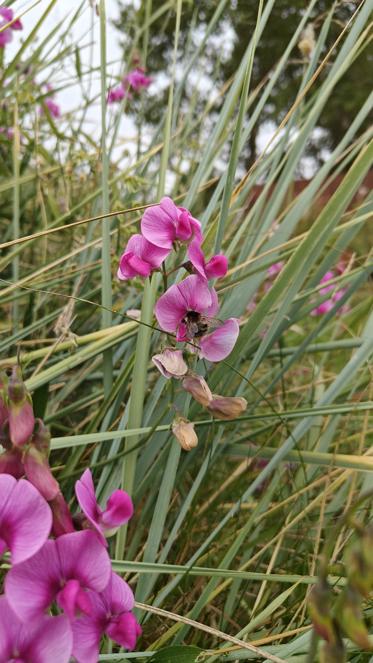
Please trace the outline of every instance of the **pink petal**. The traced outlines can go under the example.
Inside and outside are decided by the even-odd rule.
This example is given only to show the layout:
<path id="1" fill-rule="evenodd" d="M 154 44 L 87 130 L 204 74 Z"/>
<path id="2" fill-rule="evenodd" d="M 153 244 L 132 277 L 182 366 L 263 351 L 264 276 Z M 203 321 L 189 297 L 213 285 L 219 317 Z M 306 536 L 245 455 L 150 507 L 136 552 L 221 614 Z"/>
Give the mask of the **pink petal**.
<path id="1" fill-rule="evenodd" d="M 141 634 L 141 629 L 134 615 L 130 612 L 121 614 L 117 619 L 112 619 L 106 629 L 107 635 L 116 642 L 128 650 L 133 650 L 136 645 L 137 639 Z"/>
<path id="2" fill-rule="evenodd" d="M 112 614 L 118 614 L 132 610 L 134 606 L 134 596 L 132 591 L 128 584 L 116 573 L 112 572 L 110 580 L 105 590 L 100 595 L 106 606 L 106 612 L 110 612 Z"/>
<path id="3" fill-rule="evenodd" d="M 153 269 L 157 269 L 162 263 L 169 253 L 169 249 L 161 248 L 152 244 L 139 234 L 136 234 L 131 237 L 121 258 L 118 273 L 118 278 L 122 280 L 138 276 L 147 277 Z"/>
<path id="4" fill-rule="evenodd" d="M 161 329 L 167 332 L 176 332 L 177 329 L 180 323 L 185 316 L 188 310 L 185 303 L 185 299 L 181 295 L 177 284 L 173 284 L 158 300 L 154 309 L 157 320 Z"/>
<path id="5" fill-rule="evenodd" d="M 12 31 L 11 28 L 8 28 L 0 32 L 0 48 L 4 47 L 6 45 L 12 41 L 13 37 Z"/>
<path id="6" fill-rule="evenodd" d="M 111 573 L 111 565 L 109 557 L 106 550 L 94 532 L 88 531 L 82 531 L 58 537 L 55 543 L 58 550 L 58 555 L 63 576 L 66 580 L 72 578 L 79 580 L 81 586 L 99 592 L 103 591 L 109 582 Z"/>
<path id="7" fill-rule="evenodd" d="M 219 254 L 212 257 L 208 262 L 205 268 L 207 279 L 223 277 L 227 273 L 228 267 L 228 261 L 225 255 Z"/>
<path id="8" fill-rule="evenodd" d="M 57 550 L 55 541 L 49 540 L 44 545 L 33 557 L 12 567 L 7 574 L 5 581 L 5 593 L 10 606 L 21 621 L 27 623 L 39 618 L 51 604 L 60 587 L 61 574 Z"/>
<path id="9" fill-rule="evenodd" d="M 35 420 L 31 403 L 27 399 L 21 404 L 14 405 L 10 402 L 9 411 L 9 428 L 11 441 L 16 446 L 23 446 L 28 442 L 33 432 Z"/>
<path id="10" fill-rule="evenodd" d="M 8 7 L 3 6 L 1 7 L 0 8 L 0 16 L 2 16 L 6 24 L 7 23 L 11 21 L 12 21 L 14 14 L 12 9 Z"/>
<path id="11" fill-rule="evenodd" d="M 81 617 L 77 619 L 72 623 L 73 641 L 73 655 L 77 662 L 78 663 L 97 663 L 99 655 L 100 645 L 101 638 L 104 632 L 106 622 L 105 615 L 103 620 L 92 619 L 89 617 Z"/>
<path id="12" fill-rule="evenodd" d="M 54 617 L 42 616 L 38 621 L 28 625 L 21 623 L 10 607 L 5 596 L 0 596 L 0 659 L 2 663 L 6 661 L 13 660 L 14 652 L 17 651 L 20 660 L 31 661 L 38 663 L 68 663 L 72 650 L 72 632 L 68 621 L 64 616 Z"/>
<path id="13" fill-rule="evenodd" d="M 16 19 L 12 24 L 11 27 L 14 30 L 21 30 L 23 29 L 23 25 L 20 19 Z"/>
<path id="14" fill-rule="evenodd" d="M 168 198 L 163 198 L 161 204 L 153 206 L 145 210 L 141 223 L 141 231 L 143 236 L 152 244 L 165 249 L 171 250 L 176 237 L 176 232 L 177 209 L 173 202 Z M 173 208 L 175 208 L 176 212 L 174 213 Z"/>
<path id="15" fill-rule="evenodd" d="M 215 299 L 215 291 L 209 288 L 205 280 L 200 278 L 198 275 L 190 275 L 176 286 L 185 304 L 186 311 L 194 311 L 206 315 L 210 315 L 210 310 L 212 306 L 215 314 L 215 308 L 216 304 Z"/>
<path id="16" fill-rule="evenodd" d="M 218 298 L 216 290 L 212 287 L 210 290 L 211 299 L 211 303 L 209 307 L 205 310 L 204 315 L 211 318 L 215 317 L 218 312 L 219 308 Z"/>
<path id="17" fill-rule="evenodd" d="M 43 545 L 47 539 L 51 529 L 52 521 L 52 514 L 49 506 L 36 489 L 27 481 L 22 479 L 18 481 L 11 475 L 0 475 L 0 535 L 6 541 L 11 553 L 12 563 L 17 564 L 34 555 Z"/>
<path id="18" fill-rule="evenodd" d="M 200 356 L 214 362 L 222 360 L 230 354 L 236 342 L 239 332 L 239 328 L 238 321 L 234 318 L 230 318 L 223 323 L 218 329 L 200 339 Z"/>
<path id="19" fill-rule="evenodd" d="M 81 587 L 79 581 L 70 578 L 58 593 L 56 599 L 58 605 L 64 612 L 70 620 L 73 620 L 76 613 L 81 613 L 90 615 L 91 611 L 91 604 L 88 595 Z"/>
<path id="20" fill-rule="evenodd" d="M 190 261 L 195 269 L 202 278 L 206 278 L 205 265 L 205 261 L 204 254 L 201 248 L 199 241 L 195 238 L 189 245 L 187 254 Z"/>
<path id="21" fill-rule="evenodd" d="M 101 520 L 104 525 L 109 528 L 117 527 L 125 523 L 132 517 L 134 509 L 132 501 L 129 495 L 125 491 L 118 489 L 112 493 L 107 502 L 107 509 L 103 512 Z"/>
<path id="22" fill-rule="evenodd" d="M 97 524 L 102 513 L 101 509 L 98 506 L 96 498 L 94 485 L 91 472 L 88 468 L 75 484 L 75 493 L 79 504 L 82 510 L 91 523 L 95 525 Z"/>

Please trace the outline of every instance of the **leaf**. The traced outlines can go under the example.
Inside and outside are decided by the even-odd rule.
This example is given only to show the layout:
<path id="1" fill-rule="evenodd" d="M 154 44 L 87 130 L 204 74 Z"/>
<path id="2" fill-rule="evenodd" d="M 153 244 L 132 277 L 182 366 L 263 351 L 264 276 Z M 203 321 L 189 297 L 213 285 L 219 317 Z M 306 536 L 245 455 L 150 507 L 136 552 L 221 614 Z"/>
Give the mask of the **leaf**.
<path id="1" fill-rule="evenodd" d="M 150 659 L 149 663 L 194 663 L 202 650 L 200 648 L 192 646 L 173 646 L 162 649 L 158 652 Z"/>

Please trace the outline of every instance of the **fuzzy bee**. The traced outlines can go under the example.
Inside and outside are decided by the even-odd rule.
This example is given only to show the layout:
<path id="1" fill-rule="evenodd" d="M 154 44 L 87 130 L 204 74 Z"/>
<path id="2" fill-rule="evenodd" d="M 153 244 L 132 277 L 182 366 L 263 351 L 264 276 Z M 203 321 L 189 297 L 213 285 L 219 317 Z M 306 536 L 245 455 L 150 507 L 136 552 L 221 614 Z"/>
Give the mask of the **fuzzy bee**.
<path id="1" fill-rule="evenodd" d="M 186 328 L 187 335 L 190 339 L 199 338 L 203 336 L 211 330 L 216 328 L 220 326 L 222 322 L 216 319 L 205 316 L 197 312 L 193 311 L 189 311 L 183 320 Z"/>

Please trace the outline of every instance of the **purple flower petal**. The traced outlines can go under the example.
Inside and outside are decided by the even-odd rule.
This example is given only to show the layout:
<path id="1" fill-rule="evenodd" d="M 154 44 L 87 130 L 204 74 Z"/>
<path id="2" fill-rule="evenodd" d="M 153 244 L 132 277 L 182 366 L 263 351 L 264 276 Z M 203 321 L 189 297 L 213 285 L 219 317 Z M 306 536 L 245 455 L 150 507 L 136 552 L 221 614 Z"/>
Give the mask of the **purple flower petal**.
<path id="1" fill-rule="evenodd" d="M 217 254 L 210 259 L 207 263 L 205 268 L 207 279 L 223 277 L 227 273 L 228 267 L 228 261 L 225 255 L 221 254 Z"/>
<path id="2" fill-rule="evenodd" d="M 118 527 L 128 521 L 133 516 L 133 506 L 131 498 L 125 491 L 117 490 L 109 497 L 106 510 L 104 511 L 100 508 L 97 502 L 91 473 L 88 468 L 83 474 L 80 480 L 76 481 L 75 490 L 80 507 L 93 526 L 98 532 L 104 544 L 107 545 L 104 536 L 105 531 Z"/>
<path id="3" fill-rule="evenodd" d="M 47 539 L 51 529 L 52 521 L 52 514 L 49 506 L 36 489 L 27 481 L 22 479 L 18 481 L 12 476 L 3 473 L 0 477 L 0 535 L 11 552 L 12 563 L 17 564 L 33 556 L 43 545 Z"/>
<path id="4" fill-rule="evenodd" d="M 13 36 L 11 28 L 7 28 L 1 32 L 0 33 L 0 48 L 2 48 L 13 40 Z"/>
<path id="5" fill-rule="evenodd" d="M 169 249 L 160 248 L 147 240 L 140 234 L 136 234 L 131 237 L 128 242 L 125 250 L 121 257 L 118 272 L 118 278 L 122 280 L 139 276 L 148 277 L 153 269 L 158 269 L 169 253 Z"/>
<path id="6" fill-rule="evenodd" d="M 72 654 L 78 663 L 97 663 L 99 655 L 100 645 L 100 641 L 105 629 L 106 622 L 104 612 L 101 619 L 94 619 L 84 616 L 74 620 L 72 623 L 73 641 L 73 647 Z"/>
<path id="7" fill-rule="evenodd" d="M 187 313 L 187 309 L 184 298 L 181 296 L 178 285 L 174 284 L 159 298 L 155 306 L 155 315 L 161 329 L 167 332 L 176 332 L 177 329 L 180 323 Z"/>
<path id="8" fill-rule="evenodd" d="M 234 318 L 230 318 L 223 323 L 218 329 L 200 339 L 200 356 L 205 358 L 213 362 L 220 361 L 229 355 L 235 345 L 239 332 L 239 328 L 238 321 Z"/>
<path id="9" fill-rule="evenodd" d="M 38 621 L 31 624 L 22 624 L 12 610 L 5 596 L 0 596 L 0 659 L 1 663 L 8 661 L 31 661 L 37 663 L 68 663 L 72 650 L 72 632 L 69 622 L 64 616 L 54 617 L 42 616 Z"/>
<path id="10" fill-rule="evenodd" d="M 0 15 L 4 20 L 5 24 L 10 22 L 11 21 L 12 21 L 14 14 L 12 9 L 8 7 L 3 6 L 1 7 L 0 8 Z"/>
<path id="11" fill-rule="evenodd" d="M 215 291 L 209 288 L 205 280 L 196 275 L 191 275 L 179 283 L 177 286 L 181 298 L 185 304 L 186 311 L 194 311 L 206 315 L 208 314 L 212 305 L 215 312 Z"/>
<path id="12" fill-rule="evenodd" d="M 151 207 L 145 210 L 141 223 L 141 231 L 143 236 L 152 244 L 165 249 L 171 250 L 176 237 L 177 208 L 171 199 L 167 198 L 163 198 L 160 204 Z"/>
<path id="13" fill-rule="evenodd" d="M 107 507 L 102 515 L 102 522 L 105 527 L 110 528 L 116 528 L 127 522 L 132 517 L 134 509 L 132 501 L 129 495 L 125 491 L 118 489 L 112 493 L 107 502 Z"/>
<path id="14" fill-rule="evenodd" d="M 222 254 L 215 255 L 206 263 L 204 254 L 202 250 L 198 239 L 194 239 L 190 244 L 188 250 L 188 257 L 198 274 L 203 278 L 207 279 L 220 277 L 226 274 L 228 267 L 228 262 L 226 257 Z"/>
<path id="15" fill-rule="evenodd" d="M 112 619 L 106 629 L 107 635 L 116 642 L 128 650 L 132 650 L 135 648 L 137 640 L 142 631 L 135 617 L 131 612 L 121 614 L 117 619 Z"/>
<path id="16" fill-rule="evenodd" d="M 75 484 L 75 491 L 78 502 L 82 510 L 88 519 L 95 525 L 98 521 L 101 515 L 102 511 L 98 506 L 95 494 L 95 490 L 91 472 L 88 468 Z"/>

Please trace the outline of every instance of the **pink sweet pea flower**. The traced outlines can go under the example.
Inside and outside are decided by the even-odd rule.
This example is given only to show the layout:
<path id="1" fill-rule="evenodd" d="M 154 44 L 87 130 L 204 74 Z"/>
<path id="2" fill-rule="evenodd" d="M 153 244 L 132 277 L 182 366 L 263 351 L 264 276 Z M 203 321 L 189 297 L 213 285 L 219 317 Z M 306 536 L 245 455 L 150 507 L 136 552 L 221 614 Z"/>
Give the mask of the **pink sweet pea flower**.
<path id="1" fill-rule="evenodd" d="M 113 492 L 107 502 L 107 508 L 103 511 L 98 504 L 96 499 L 94 486 L 91 472 L 88 468 L 79 480 L 75 483 L 75 491 L 77 499 L 82 510 L 92 525 L 99 534 L 104 544 L 106 545 L 105 535 L 110 536 L 114 534 L 120 526 L 128 521 L 133 516 L 133 504 L 129 495 L 124 491 L 119 489 Z"/>
<path id="2" fill-rule="evenodd" d="M 187 209 L 181 207 L 177 207 L 169 196 L 161 199 L 160 203 L 145 210 L 141 223 L 141 231 L 143 236 L 154 245 L 165 249 L 172 250 L 174 242 L 178 241 L 189 242 L 195 237 L 201 242 L 202 240 L 201 225 L 199 221 L 193 217 Z"/>
<path id="3" fill-rule="evenodd" d="M 71 655 L 73 641 L 71 627 L 68 620 L 63 616 L 54 617 L 42 616 L 35 622 L 31 624 L 25 624 L 21 622 L 12 610 L 5 596 L 0 596 L 0 663 L 68 663 Z"/>
<path id="4" fill-rule="evenodd" d="M 108 586 L 100 595 L 90 591 L 91 613 L 88 617 L 83 616 L 72 623 L 73 637 L 73 655 L 78 663 L 97 663 L 101 636 L 105 633 L 112 639 L 126 649 L 133 650 L 136 645 L 137 638 L 141 633 L 141 629 L 134 615 L 130 612 L 134 605 L 134 599 L 132 591 L 125 581 L 116 574 L 112 573 Z"/>
<path id="5" fill-rule="evenodd" d="M 176 333 L 176 341 L 191 341 L 199 343 L 199 355 L 211 361 L 219 361 L 227 356 L 233 348 L 237 339 L 239 328 L 237 320 L 233 318 L 227 320 L 211 333 L 207 333 L 211 320 L 216 314 L 219 308 L 216 291 L 208 286 L 206 280 L 197 275 L 191 275 L 181 282 L 173 285 L 160 297 L 155 307 L 155 314 L 161 328 L 166 332 Z"/>
<path id="6" fill-rule="evenodd" d="M 228 265 L 228 259 L 222 254 L 218 254 L 214 256 L 207 262 L 206 261 L 198 239 L 194 239 L 190 244 L 188 248 L 188 257 L 194 268 L 201 277 L 207 279 L 223 277 L 227 273 Z"/>
<path id="7" fill-rule="evenodd" d="M 8 549 L 11 554 L 11 560 L 13 564 L 20 564 L 35 554 L 45 543 L 50 533 L 52 522 L 52 515 L 49 506 L 36 489 L 26 480 L 18 480 L 9 474 L 0 474 L 0 556 Z"/>
<path id="8" fill-rule="evenodd" d="M 119 102 L 123 99 L 131 96 L 129 92 L 127 92 L 121 84 L 117 86 L 117 87 L 109 89 L 107 97 L 107 104 L 111 104 Z"/>
<path id="9" fill-rule="evenodd" d="M 33 557 L 11 568 L 5 579 L 5 593 L 11 608 L 24 623 L 39 618 L 56 601 L 58 606 L 66 613 L 70 620 L 78 613 L 90 614 L 91 606 L 87 589 L 102 593 L 109 582 L 111 573 L 111 562 L 106 550 L 94 532 L 88 531 L 81 531 L 63 535 L 55 540 L 48 540 L 44 545 Z"/>
<path id="10" fill-rule="evenodd" d="M 0 32 L 0 48 L 4 48 L 6 44 L 10 43 L 13 38 L 12 30 L 21 30 L 23 27 L 20 19 L 16 19 L 11 25 Z M 12 21 L 14 14 L 12 9 L 7 7 L 0 7 L 0 25 L 0 29 Z"/>
<path id="11" fill-rule="evenodd" d="M 283 261 L 279 261 L 279 262 L 273 264 L 268 268 L 267 273 L 268 277 L 271 278 L 275 277 L 281 271 L 284 266 L 284 262 Z"/>
<path id="12" fill-rule="evenodd" d="M 335 303 L 340 300 L 345 293 L 347 288 L 342 288 L 338 290 L 335 290 L 336 287 L 335 284 L 329 284 L 320 289 L 320 294 L 323 295 L 327 294 L 330 292 L 334 291 L 330 298 L 326 300 L 312 310 L 311 313 L 312 316 L 316 316 L 323 315 L 331 311 Z M 329 270 L 322 278 L 320 282 L 322 284 L 326 284 L 336 276 L 333 271 Z M 338 311 L 339 315 L 349 310 L 348 304 L 341 307 Z M 343 273 L 343 269 L 342 272 L 339 267 L 340 273 Z"/>
<path id="13" fill-rule="evenodd" d="M 147 88 L 153 81 L 152 77 L 146 76 L 143 68 L 138 67 L 131 71 L 125 76 L 124 81 L 128 83 L 130 87 L 132 87 L 135 91 L 139 91 L 142 88 Z"/>
<path id="14" fill-rule="evenodd" d="M 61 117 L 61 109 L 59 105 L 51 98 L 46 98 L 45 100 L 45 104 L 53 118 L 57 118 Z"/>
<path id="15" fill-rule="evenodd" d="M 120 259 L 119 268 L 116 276 L 121 280 L 124 280 L 138 276 L 147 277 L 156 269 L 158 269 L 169 253 L 170 249 L 157 247 L 139 234 L 135 234 L 129 240 L 125 250 Z"/>

